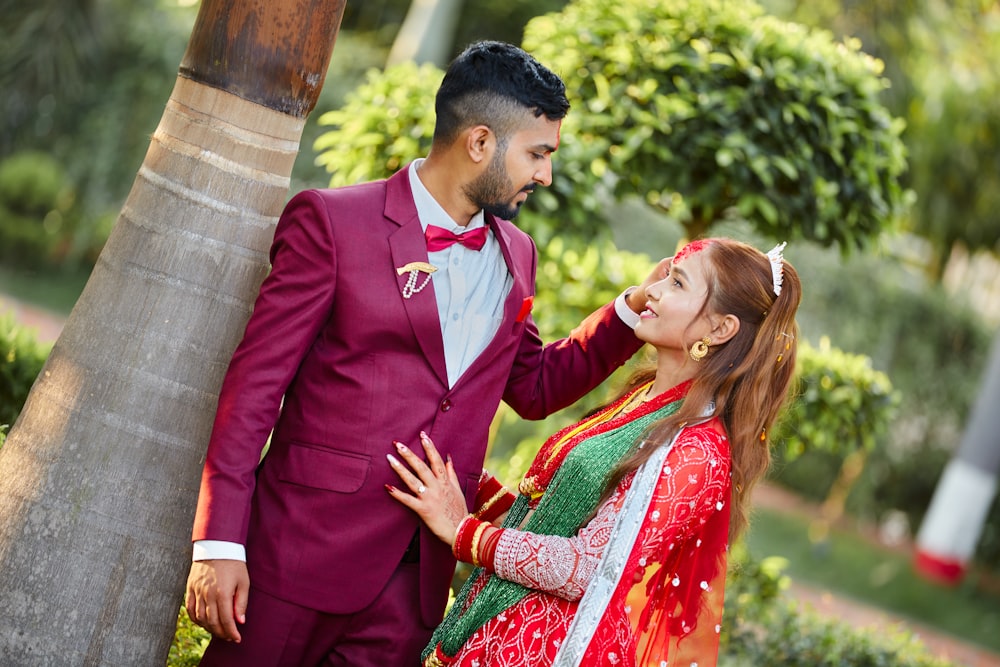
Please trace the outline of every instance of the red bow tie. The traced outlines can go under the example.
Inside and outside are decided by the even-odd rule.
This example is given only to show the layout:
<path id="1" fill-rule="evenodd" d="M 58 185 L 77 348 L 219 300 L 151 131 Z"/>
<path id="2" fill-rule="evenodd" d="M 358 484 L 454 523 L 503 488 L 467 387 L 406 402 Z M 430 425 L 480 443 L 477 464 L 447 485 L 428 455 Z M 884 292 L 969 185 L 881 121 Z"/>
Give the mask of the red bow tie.
<path id="1" fill-rule="evenodd" d="M 470 249 L 478 251 L 485 245 L 488 230 L 486 225 L 461 234 L 455 234 L 446 229 L 432 225 L 428 225 L 425 231 L 425 236 L 429 253 L 446 249 L 456 242 Z"/>

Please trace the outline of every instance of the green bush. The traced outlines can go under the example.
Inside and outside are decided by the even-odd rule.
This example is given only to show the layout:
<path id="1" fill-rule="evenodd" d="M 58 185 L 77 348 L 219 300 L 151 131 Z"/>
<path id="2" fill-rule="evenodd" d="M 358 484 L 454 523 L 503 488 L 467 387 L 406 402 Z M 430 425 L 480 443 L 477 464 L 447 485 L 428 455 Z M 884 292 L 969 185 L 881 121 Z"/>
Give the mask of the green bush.
<path id="1" fill-rule="evenodd" d="M 169 651 L 166 667 L 196 667 L 200 662 L 201 658 L 212 636 L 205 630 L 191 621 L 185 609 L 181 607 L 179 611 L 174 639 Z"/>
<path id="2" fill-rule="evenodd" d="M 907 452 L 923 444 L 941 447 L 959 441 L 962 427 L 978 390 L 994 330 L 963 298 L 963 294 L 950 294 L 913 267 L 914 259 L 905 239 L 896 239 L 894 252 L 887 248 L 878 254 L 854 256 L 847 262 L 802 244 L 795 252 L 805 294 L 798 318 L 806 337 L 813 341 L 826 334 L 845 352 L 870 356 L 874 367 L 886 373 L 902 398 L 892 429 L 892 446 Z"/>
<path id="3" fill-rule="evenodd" d="M 735 214 L 748 220 L 763 233 L 788 239 L 805 238 L 847 249 L 863 245 L 900 215 L 910 199 L 897 182 L 906 162 L 901 120 L 893 119 L 877 98 L 888 83 L 881 77 L 881 63 L 861 53 L 857 41 L 839 44 L 827 33 L 776 20 L 752 2 L 630 1 L 609 11 L 607 3 L 579 0 L 569 3 L 562 12 L 532 19 L 525 29 L 524 47 L 565 78 L 573 109 L 567 117 L 553 185 L 530 197 L 527 209 L 539 213 L 529 229 L 542 245 L 558 234 L 602 239 L 609 233 L 599 217 L 609 202 L 636 195 L 684 224 L 689 239 L 702 234 L 711 225 Z M 331 171 L 333 186 L 386 177 L 407 162 L 426 153 L 432 135 L 434 90 L 444 73 L 434 66 L 407 63 L 369 72 L 367 83 L 351 93 L 343 108 L 322 115 L 318 123 L 335 127 L 316 140 L 317 162 Z"/>
<path id="4" fill-rule="evenodd" d="M 786 459 L 791 459 L 807 450 L 821 450 L 834 453 L 873 449 L 878 441 L 885 436 L 900 400 L 885 374 L 872 368 L 871 360 L 867 356 L 850 354 L 831 347 L 829 338 L 823 337 L 817 349 L 804 340 L 799 342 L 796 375 L 798 393 L 790 403 L 776 429 L 775 440 L 784 444 Z"/>
<path id="5" fill-rule="evenodd" d="M 11 315 L 0 315 L 0 425 L 13 426 L 35 380 L 41 371 L 51 346 L 39 343 L 32 332 L 17 324 Z"/>
<path id="6" fill-rule="evenodd" d="M 726 587 L 726 606 L 720 645 L 719 667 L 779 666 L 786 667 L 958 667 L 952 663 L 934 658 L 908 631 L 897 629 L 890 632 L 854 628 L 840 619 L 825 619 L 811 611 L 801 609 L 793 602 L 782 597 L 790 582 L 784 572 L 788 562 L 781 558 L 772 557 L 757 561 L 750 557 L 741 543 L 732 552 Z"/>
<path id="7" fill-rule="evenodd" d="M 313 148 L 318 151 L 316 162 L 331 174 L 330 188 L 371 180 L 386 178 L 411 161 L 426 154 L 429 150 L 435 121 L 434 98 L 444 73 L 432 64 L 418 65 L 408 62 L 383 70 L 372 69 L 368 72 L 366 82 L 348 94 L 342 108 L 321 114 L 318 125 L 334 127 L 317 138 Z"/>
<path id="8" fill-rule="evenodd" d="M 37 152 L 22 152 L 14 155 L 0 162 L 0 257 L 7 265 L 24 267 L 51 265 L 59 259 L 70 236 L 70 220 L 73 197 L 66 176 L 61 166 L 53 157 Z"/>
<path id="9" fill-rule="evenodd" d="M 883 628 L 855 629 L 839 619 L 825 619 L 812 612 L 796 609 L 791 602 L 776 606 L 763 619 L 743 617 L 738 618 L 720 655 L 719 667 L 778 665 L 782 667 L 959 667 L 956 663 L 936 658 L 909 632 L 902 628 L 890 629 Z"/>

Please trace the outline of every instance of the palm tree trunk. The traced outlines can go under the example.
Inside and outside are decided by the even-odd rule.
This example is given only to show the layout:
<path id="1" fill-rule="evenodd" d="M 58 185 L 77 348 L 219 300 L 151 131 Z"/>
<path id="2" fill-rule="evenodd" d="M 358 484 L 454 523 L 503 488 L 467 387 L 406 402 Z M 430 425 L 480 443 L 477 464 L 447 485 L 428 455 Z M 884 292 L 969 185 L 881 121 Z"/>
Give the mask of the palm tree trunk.
<path id="1" fill-rule="evenodd" d="M 304 123 L 322 87 L 345 4 L 344 0 L 204 0 L 176 84 L 114 230 L 0 454 L 0 652 L 6 665 L 163 665 L 166 659 L 190 561 L 190 533 L 202 464 L 222 377 L 249 315 L 255 293 L 268 269 L 267 249 L 284 202 Z"/>
<path id="2" fill-rule="evenodd" d="M 394 42 L 387 60 L 387 67 L 403 62 L 413 61 L 418 64 L 431 63 L 444 70 L 451 58 L 456 28 L 463 4 L 462 0 L 412 0 L 406 16 Z"/>

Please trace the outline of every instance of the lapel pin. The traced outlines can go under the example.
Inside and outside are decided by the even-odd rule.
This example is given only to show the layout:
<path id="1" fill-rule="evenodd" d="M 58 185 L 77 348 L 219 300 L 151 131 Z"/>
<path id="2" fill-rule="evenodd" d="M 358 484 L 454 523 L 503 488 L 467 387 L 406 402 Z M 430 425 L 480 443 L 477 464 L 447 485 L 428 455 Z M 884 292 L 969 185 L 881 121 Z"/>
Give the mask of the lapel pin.
<path id="1" fill-rule="evenodd" d="M 397 275 L 401 276 L 405 273 L 410 273 L 402 290 L 402 294 L 405 299 L 411 298 L 413 294 L 420 292 L 427 285 L 430 280 L 431 274 L 437 271 L 437 268 L 426 262 L 411 262 L 396 268 Z M 418 276 L 422 272 L 427 274 L 422 282 L 418 287 L 417 283 Z"/>

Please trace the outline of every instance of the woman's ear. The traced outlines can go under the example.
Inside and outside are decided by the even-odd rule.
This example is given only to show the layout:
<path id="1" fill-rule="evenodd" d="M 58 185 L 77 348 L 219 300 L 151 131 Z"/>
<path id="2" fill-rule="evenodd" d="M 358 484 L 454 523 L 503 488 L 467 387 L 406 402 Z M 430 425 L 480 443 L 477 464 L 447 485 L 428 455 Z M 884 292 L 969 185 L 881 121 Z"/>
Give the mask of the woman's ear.
<path id="1" fill-rule="evenodd" d="M 740 322 L 739 318 L 732 314 L 728 314 L 714 320 L 715 326 L 711 334 L 712 344 L 717 345 L 727 342 L 737 334 L 740 328 Z"/>

